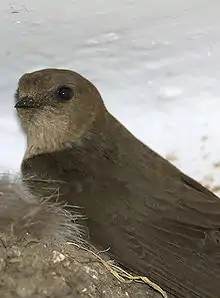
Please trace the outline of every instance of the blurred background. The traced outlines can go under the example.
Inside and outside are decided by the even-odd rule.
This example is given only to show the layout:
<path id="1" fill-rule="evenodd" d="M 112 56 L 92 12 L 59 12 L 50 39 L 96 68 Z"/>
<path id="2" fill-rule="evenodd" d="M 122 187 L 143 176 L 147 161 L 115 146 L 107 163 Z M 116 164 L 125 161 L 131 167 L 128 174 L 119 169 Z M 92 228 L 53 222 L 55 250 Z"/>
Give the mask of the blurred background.
<path id="1" fill-rule="evenodd" d="M 77 71 L 93 82 L 100 91 L 110 112 L 141 140 L 187 173 L 220 195 L 220 138 L 219 134 L 220 118 L 220 28 L 219 24 L 220 4 L 219 0 L 156 0 L 152 1 L 140 0 L 95 0 L 91 1 L 83 0 L 48 1 L 42 0 L 1 0 L 0 34 L 1 38 L 0 55 L 0 144 L 0 171 L 18 172 L 25 148 L 25 139 L 19 127 L 13 106 L 14 102 L 13 97 L 19 77 L 26 72 L 48 67 L 67 68 Z"/>

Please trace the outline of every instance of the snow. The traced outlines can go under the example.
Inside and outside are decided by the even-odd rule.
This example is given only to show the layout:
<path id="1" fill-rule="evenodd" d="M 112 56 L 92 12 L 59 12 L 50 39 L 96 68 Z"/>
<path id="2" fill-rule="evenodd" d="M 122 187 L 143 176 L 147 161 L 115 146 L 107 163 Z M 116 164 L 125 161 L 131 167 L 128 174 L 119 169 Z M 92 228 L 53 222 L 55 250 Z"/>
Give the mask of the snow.
<path id="1" fill-rule="evenodd" d="M 216 191 L 220 181 L 220 140 L 219 133 L 220 83 L 220 29 L 219 22 L 220 2 L 216 0 L 156 0 L 152 1 L 140 0 L 114 0 L 110 1 L 100 0 L 89 1 L 85 0 L 46 1 L 42 0 L 1 0 L 0 34 L 1 38 L 0 57 L 1 61 L 0 76 L 1 99 L 0 120 L 0 171 L 18 172 L 25 147 L 25 139 L 19 127 L 13 107 L 13 97 L 18 79 L 23 73 L 45 67 L 69 68 L 77 71 L 92 81 L 98 87 L 109 110 L 140 139 L 162 155 L 168 158 L 185 172 Z"/>

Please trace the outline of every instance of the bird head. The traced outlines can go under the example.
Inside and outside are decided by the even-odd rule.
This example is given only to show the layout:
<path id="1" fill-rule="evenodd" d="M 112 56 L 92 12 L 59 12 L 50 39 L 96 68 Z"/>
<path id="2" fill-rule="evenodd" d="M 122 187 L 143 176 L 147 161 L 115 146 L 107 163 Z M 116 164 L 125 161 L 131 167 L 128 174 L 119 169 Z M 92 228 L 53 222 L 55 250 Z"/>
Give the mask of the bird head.
<path id="1" fill-rule="evenodd" d="M 77 73 L 72 71 L 59 69 L 45 69 L 25 74 L 20 78 L 15 96 L 16 101 L 15 106 L 22 127 L 27 136 L 27 144 L 28 156 L 42 152 L 48 152 L 61 149 L 71 143 L 79 141 L 89 130 L 92 124 L 105 108 L 104 104 L 98 91 L 94 85 L 86 79 Z"/>

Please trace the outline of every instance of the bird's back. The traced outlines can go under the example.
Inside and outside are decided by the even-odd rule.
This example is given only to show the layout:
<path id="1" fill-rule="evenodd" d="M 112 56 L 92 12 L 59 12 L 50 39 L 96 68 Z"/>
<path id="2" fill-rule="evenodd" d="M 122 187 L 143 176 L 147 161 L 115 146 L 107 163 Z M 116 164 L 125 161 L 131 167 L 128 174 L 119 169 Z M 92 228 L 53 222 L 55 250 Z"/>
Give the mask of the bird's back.
<path id="1" fill-rule="evenodd" d="M 98 142 L 91 142 L 93 131 L 83 144 L 58 152 L 41 154 L 23 161 L 22 171 L 25 178 L 33 174 L 38 178 L 44 180 L 50 179 L 62 181 L 62 183 L 54 183 L 54 187 L 60 186 L 60 198 L 66 200 L 71 204 L 81 206 L 88 219 L 88 226 L 92 242 L 104 249 L 110 248 L 110 252 L 115 259 L 127 268 L 139 274 L 145 275 L 161 286 L 168 292 L 179 298 L 220 298 L 220 202 L 216 196 L 192 179 L 185 175 L 164 159 L 137 140 L 117 122 L 115 126 L 111 125 L 111 130 L 103 130 L 96 135 Z M 34 188 L 42 191 L 42 181 L 37 184 L 35 180 Z M 111 117 L 109 121 L 117 121 Z"/>

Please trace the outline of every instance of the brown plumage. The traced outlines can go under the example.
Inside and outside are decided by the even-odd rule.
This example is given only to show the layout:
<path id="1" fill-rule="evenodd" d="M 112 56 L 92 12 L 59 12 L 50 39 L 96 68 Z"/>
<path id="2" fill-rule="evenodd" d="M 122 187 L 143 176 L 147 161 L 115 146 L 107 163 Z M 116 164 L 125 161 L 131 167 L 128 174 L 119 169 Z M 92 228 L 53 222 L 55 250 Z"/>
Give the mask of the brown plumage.
<path id="1" fill-rule="evenodd" d="M 111 115 L 107 111 L 99 93 L 93 85 L 79 74 L 67 70 L 47 69 L 24 75 L 20 80 L 16 96 L 16 106 L 21 124 L 27 136 L 27 148 L 21 167 L 24 178 L 36 176 L 29 184 L 35 192 L 44 191 L 44 180 L 52 179 L 50 186 L 55 189 L 59 188 L 60 199 L 82 207 L 86 216 L 91 240 L 96 245 L 106 249 L 110 246 L 110 252 L 114 258 L 124 266 L 139 274 L 146 275 L 170 293 L 179 298 L 220 298 L 220 202 L 214 194 L 186 175 L 138 140 Z"/>

